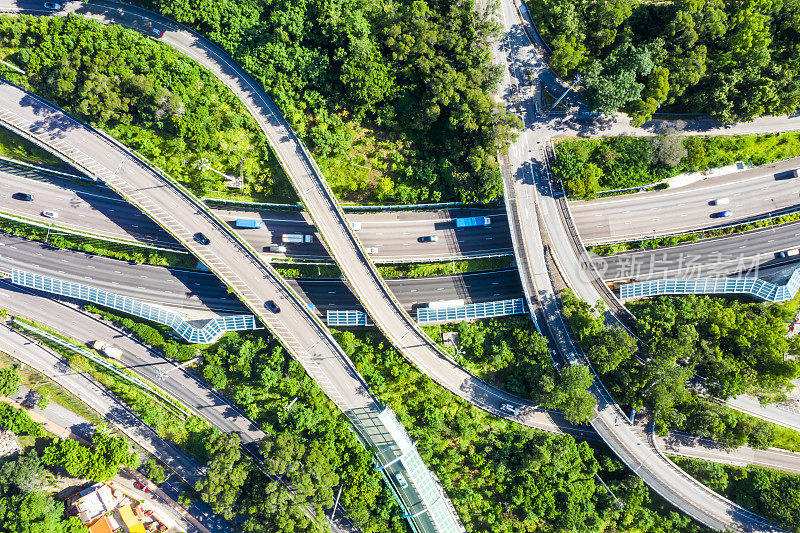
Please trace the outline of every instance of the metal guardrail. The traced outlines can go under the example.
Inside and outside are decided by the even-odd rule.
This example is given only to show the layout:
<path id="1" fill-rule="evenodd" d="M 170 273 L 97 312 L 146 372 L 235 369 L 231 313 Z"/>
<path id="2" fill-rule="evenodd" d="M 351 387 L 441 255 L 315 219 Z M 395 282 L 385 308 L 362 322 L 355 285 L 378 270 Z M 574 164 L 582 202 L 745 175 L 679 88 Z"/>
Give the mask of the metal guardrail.
<path id="1" fill-rule="evenodd" d="M 775 531 L 784 531 L 778 524 L 759 515 L 731 501 L 702 484 L 698 483 L 705 491 L 715 499 L 733 507 L 759 524 L 766 526 Z M 661 450 L 657 443 L 655 436 L 655 420 L 651 425 L 650 431 L 646 433 L 651 446 L 656 452 L 670 467 L 677 475 L 686 480 L 692 482 L 697 483 L 695 479 L 667 457 Z"/>
<path id="2" fill-rule="evenodd" d="M 12 282 L 18 285 L 71 298 L 87 301 L 171 327 L 187 342 L 206 344 L 212 343 L 227 332 L 261 329 L 253 315 L 222 316 L 211 319 L 201 328 L 196 327 L 178 314 L 147 303 L 82 284 L 24 271 L 14 268 L 12 272 Z"/>
<path id="3" fill-rule="evenodd" d="M 174 247 L 166 247 L 154 244 L 144 241 L 130 241 L 99 232 L 91 233 L 59 225 L 51 224 L 46 224 L 42 222 L 2 211 L 0 211 L 0 218 L 6 219 L 11 221 L 44 229 L 52 229 L 51 235 L 60 234 L 66 234 L 84 238 L 88 238 L 97 241 L 103 241 L 132 247 L 145 250 L 155 250 L 180 254 L 189 254 L 184 248 L 178 246 Z"/>

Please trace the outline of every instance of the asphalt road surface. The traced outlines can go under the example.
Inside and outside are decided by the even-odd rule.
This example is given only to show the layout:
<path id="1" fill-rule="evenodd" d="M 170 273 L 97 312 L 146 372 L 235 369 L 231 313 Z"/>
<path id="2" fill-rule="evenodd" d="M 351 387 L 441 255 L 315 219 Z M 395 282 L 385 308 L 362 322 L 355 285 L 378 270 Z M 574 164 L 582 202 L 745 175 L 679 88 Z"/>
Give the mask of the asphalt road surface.
<path id="1" fill-rule="evenodd" d="M 793 171 L 800 166 L 800 158 L 794 158 L 765 166 L 711 178 L 679 188 L 609 197 L 588 201 L 575 201 L 569 202 L 575 224 L 586 245 L 609 242 L 622 242 L 681 232 L 696 231 L 745 220 L 765 214 L 774 214 L 800 208 L 800 179 L 794 177 Z M 716 205 L 716 201 L 726 197 L 730 202 L 725 205 Z M 732 215 L 728 217 L 717 216 L 724 211 L 731 211 Z"/>
<path id="2" fill-rule="evenodd" d="M 800 248 L 800 222 L 793 222 L 779 226 L 753 230 L 745 233 L 657 249 L 633 251 L 593 259 L 600 275 L 607 281 L 626 280 L 643 280 L 670 278 L 690 278 L 724 276 L 742 273 L 755 276 L 764 274 L 770 269 L 798 264 L 798 256 L 777 258 L 775 253 Z"/>
<path id="3" fill-rule="evenodd" d="M 523 26 L 514 1 L 502 1 L 500 18 L 505 30 L 505 38 L 499 44 L 496 56 L 504 61 L 507 68 L 501 83 L 501 95 L 507 103 L 508 109 L 524 119 L 525 130 L 511 147 L 503 165 L 507 210 L 516 254 L 526 296 L 532 303 L 531 309 L 563 358 L 572 364 L 583 364 L 583 358 L 572 342 L 560 311 L 559 303 L 544 259 L 545 245 L 560 275 L 579 297 L 591 303 L 601 299 L 599 280 L 573 230 L 563 198 L 559 201 L 549 182 L 547 144 L 551 137 L 565 135 L 582 135 L 647 134 L 653 131 L 630 127 L 622 116 L 614 120 L 595 117 L 582 118 L 577 109 L 566 117 L 543 120 L 535 116 L 532 100 L 515 101 L 513 87 L 522 84 L 529 70 L 541 71 L 546 68 Z M 598 382 L 592 387 L 598 402 L 597 416 L 590 423 L 618 456 L 654 490 L 677 507 L 704 524 L 715 529 L 736 529 L 773 531 L 775 527 L 713 492 L 685 474 L 666 458 L 654 444 L 635 431 L 628 419 Z M 737 128 L 738 132 L 795 127 L 791 118 L 781 118 L 774 120 L 766 119 Z M 696 133 L 716 129 L 712 122 L 688 124 Z"/>
<path id="4" fill-rule="evenodd" d="M 100 236 L 177 248 L 181 247 L 167 232 L 111 190 L 96 184 L 47 176 L 0 163 L 0 211 L 33 220 Z M 375 247 L 379 251 L 371 256 L 377 262 L 416 262 L 511 254 L 512 249 L 504 210 L 448 209 L 446 210 L 347 214 L 348 219 L 362 224 L 359 237 L 366 247 Z M 331 259 L 308 214 L 297 211 L 252 209 L 248 208 L 225 209 L 214 207 L 213 211 L 256 250 L 268 257 L 289 257 L 301 259 L 327 260 Z M 492 224 L 482 227 L 456 228 L 455 217 L 489 216 Z M 313 242 L 309 244 L 287 244 L 282 242 L 282 234 L 313 234 Z M 259 229 L 235 229 L 235 220 L 241 218 L 262 220 L 263 227 Z M 41 216 L 43 210 L 55 211 L 60 216 L 54 220 Z M 287 254 L 271 252 L 269 246 L 284 245 Z M 437 235 L 437 242 L 419 242 L 421 236 Z M 34 201 L 23 201 L 20 192 L 34 195 Z"/>
<path id="5" fill-rule="evenodd" d="M 322 177 L 313 169 L 313 162 L 299 146 L 293 133 L 272 109 L 268 100 L 261 96 L 262 103 L 254 103 L 252 91 L 256 89 L 226 61 L 207 66 L 222 79 L 226 76 L 229 84 L 234 85 L 267 134 L 303 201 L 323 235 L 331 253 L 340 265 L 373 319 L 401 352 L 434 380 L 485 409 L 502 414 L 495 402 L 518 401 L 504 394 L 493 391 L 446 359 L 396 302 L 359 245 Z M 214 245 L 214 239 L 227 234 L 211 221 L 193 221 L 193 228 L 203 228 L 210 232 L 212 245 L 203 249 L 191 244 L 185 217 L 193 210 L 204 218 L 196 202 L 148 173 L 130 168 L 136 164 L 124 165 L 128 160 L 102 154 L 81 143 L 74 125 L 70 125 L 69 143 L 62 139 L 49 141 L 63 153 L 72 153 L 76 163 L 94 166 L 94 171 L 163 225 L 226 278 L 252 308 L 256 309 L 257 288 L 247 283 L 248 275 L 230 260 L 230 256 L 247 256 L 246 251 L 230 253 L 239 245 L 230 242 L 224 257 L 219 253 L 226 249 Z M 642 476 L 651 487 L 677 506 L 707 525 L 719 529 L 727 527 L 771 531 L 775 528 L 709 490 L 684 474 L 650 446 L 645 445 L 625 424 L 625 417 L 613 402 L 598 391 L 599 413 L 592 423 L 600 435 L 631 468 Z M 567 280 L 573 284 L 572 272 L 581 268 L 582 258 L 575 255 L 557 203 L 551 202 L 553 221 L 543 213 L 547 232 Z M 10 93 L 5 105 L 5 120 L 32 133 L 32 116 L 17 103 L 33 104 L 40 115 L 45 110 L 39 102 Z M 576 357 L 562 324 L 555 299 L 551 298 L 550 307 L 544 307 L 548 328 L 557 340 L 557 346 L 568 359 Z M 514 4 L 503 3 L 504 26 L 509 30 L 507 43 L 517 59 L 536 59 L 534 52 L 524 41 L 519 22 L 509 27 L 505 11 Z M 552 120 L 537 142 L 533 131 L 527 131 L 521 137 L 527 146 L 528 138 L 539 143 L 568 122 Z M 514 194 L 520 203 L 513 207 L 521 213 L 532 207 L 528 198 L 538 200 L 535 188 L 533 196 Z M 298 341 L 294 351 L 303 347 L 294 329 L 279 333 L 286 344 Z M 506 416 L 530 425 L 535 413 L 526 406 L 518 417 Z M 64 122 L 62 118 L 43 125 L 51 132 Z M 782 122 L 774 120 L 757 126 L 778 129 Z M 326 369 L 320 375 L 308 370 L 318 382 L 335 369 Z M 512 60 L 512 71 L 518 80 L 524 77 Z M 595 290 L 591 280 L 578 280 L 590 290 Z M 593 119 L 589 129 L 602 128 L 603 124 Z M 537 172 L 530 172 L 533 184 L 537 184 Z M 524 246 L 524 239 L 516 238 L 516 247 Z M 538 297 L 547 297 L 546 285 Z M 526 254 L 520 254 L 519 261 L 528 261 Z M 563 250 L 559 250 L 562 241 L 569 245 Z M 524 58 L 526 45 L 531 58 Z M 230 78 L 231 68 L 239 79 Z M 547 178 L 539 166 L 539 177 Z M 534 238 L 541 240 L 536 227 Z M 299 302 L 292 301 L 293 307 L 301 307 Z M 570 135 L 584 131 L 571 129 Z M 269 316 L 261 316 L 269 324 Z M 539 151 L 534 158 L 545 154 Z"/>
<path id="6" fill-rule="evenodd" d="M 145 424 L 121 401 L 86 374 L 72 370 L 66 360 L 58 353 L 24 336 L 3 323 L 0 326 L 0 350 L 12 356 L 50 379 L 58 386 L 67 390 L 103 418 L 182 478 L 187 485 L 192 486 L 203 476 L 203 469 L 196 460 L 175 446 L 161 439 L 152 428 Z M 85 420 L 53 403 L 42 415 L 83 438 L 91 441 L 93 426 Z M 227 531 L 231 530 L 218 517 L 198 516 L 216 531 Z M 171 509 L 173 517 L 187 529 L 186 521 Z M 190 525 L 188 531 L 202 531 Z M 191 516 L 196 521 L 198 517 Z"/>
<path id="7" fill-rule="evenodd" d="M 196 316 L 211 316 L 207 311 L 223 314 L 250 314 L 248 308 L 227 291 L 223 283 L 211 273 L 137 264 L 83 253 L 53 248 L 43 244 L 0 233 L 0 270 L 8 273 L 15 268 L 88 285 L 142 301 L 185 312 L 202 311 L 207 313 Z M 517 298 L 523 294 L 515 270 L 510 270 L 414 278 L 399 278 L 386 280 L 394 295 L 409 312 L 432 301 L 464 299 L 466 303 L 472 303 Z M 344 310 L 363 309 L 345 280 L 315 279 L 285 279 L 306 303 L 312 303 L 323 318 L 328 310 Z"/>

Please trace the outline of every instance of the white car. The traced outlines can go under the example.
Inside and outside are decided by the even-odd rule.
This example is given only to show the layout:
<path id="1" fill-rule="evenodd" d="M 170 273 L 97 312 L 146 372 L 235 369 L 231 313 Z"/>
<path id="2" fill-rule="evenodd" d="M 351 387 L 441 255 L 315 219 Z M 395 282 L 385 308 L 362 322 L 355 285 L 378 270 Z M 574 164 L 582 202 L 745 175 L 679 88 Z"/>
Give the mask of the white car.
<path id="1" fill-rule="evenodd" d="M 720 198 L 713 201 L 713 205 L 726 205 L 730 203 L 730 199 L 726 197 L 722 198 Z"/>
<path id="2" fill-rule="evenodd" d="M 501 405 L 501 410 L 517 416 L 519 415 L 519 408 L 514 406 L 510 404 L 505 404 L 505 403 Z"/>
<path id="3" fill-rule="evenodd" d="M 57 219 L 58 217 L 58 213 L 53 211 L 45 210 L 41 212 L 42 217 L 43 216 L 49 218 Z"/>

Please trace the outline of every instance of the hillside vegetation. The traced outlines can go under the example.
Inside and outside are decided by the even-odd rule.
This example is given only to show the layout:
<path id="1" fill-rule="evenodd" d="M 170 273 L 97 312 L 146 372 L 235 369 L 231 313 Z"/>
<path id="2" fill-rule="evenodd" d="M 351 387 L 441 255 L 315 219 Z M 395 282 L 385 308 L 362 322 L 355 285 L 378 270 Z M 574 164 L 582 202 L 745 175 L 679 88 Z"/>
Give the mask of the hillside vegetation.
<path id="1" fill-rule="evenodd" d="M 473 1 L 421 0 L 395 2 L 387 0 L 138 0 L 142 4 L 200 31 L 225 49 L 266 88 L 300 135 L 312 146 L 330 172 L 341 173 L 345 161 L 363 166 L 346 165 L 349 176 L 337 182 L 339 195 L 359 190 L 362 198 L 405 203 L 446 200 L 485 201 L 497 198 L 502 190 L 497 160 L 497 150 L 504 151 L 512 134 L 509 127 L 517 121 L 498 109 L 490 95 L 500 79 L 501 68 L 493 66 L 489 42 L 500 30 L 487 14 L 477 10 Z M 379 164 L 369 153 L 378 152 L 377 141 L 386 136 L 396 141 L 394 154 L 386 154 L 385 169 L 370 181 L 363 168 Z M 367 131 L 354 125 L 367 125 Z"/>
<path id="2" fill-rule="evenodd" d="M 800 102 L 800 84 L 798 80 L 800 43 L 800 2 L 764 0 L 681 0 L 662 2 L 648 2 L 633 0 L 538 0 L 527 3 L 543 35 L 553 48 L 552 66 L 562 77 L 583 71 L 588 104 L 607 111 L 623 109 L 638 123 L 645 122 L 661 105 L 686 111 L 707 112 L 725 122 L 751 119 L 756 116 L 793 113 Z"/>

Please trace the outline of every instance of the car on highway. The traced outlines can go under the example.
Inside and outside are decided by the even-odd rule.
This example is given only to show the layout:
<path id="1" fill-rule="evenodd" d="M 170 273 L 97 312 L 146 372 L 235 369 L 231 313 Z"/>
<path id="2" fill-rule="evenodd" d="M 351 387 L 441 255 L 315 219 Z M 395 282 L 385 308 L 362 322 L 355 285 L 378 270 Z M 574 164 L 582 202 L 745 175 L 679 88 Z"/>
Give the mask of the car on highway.
<path id="1" fill-rule="evenodd" d="M 438 236 L 436 235 L 431 235 L 427 236 L 423 236 L 418 239 L 419 242 L 437 242 L 438 240 Z"/>
<path id="2" fill-rule="evenodd" d="M 61 5 L 57 3 L 49 2 L 44 2 L 43 4 L 44 8 L 51 10 L 57 10 L 61 9 Z"/>
<path id="3" fill-rule="evenodd" d="M 724 211 L 718 212 L 714 213 L 710 216 L 713 218 L 723 218 L 732 216 L 732 211 L 728 210 Z"/>
<path id="4" fill-rule="evenodd" d="M 163 37 L 165 30 L 160 29 L 155 27 L 151 27 L 151 32 L 157 36 L 158 37 Z"/>
<path id="5" fill-rule="evenodd" d="M 405 478 L 402 473 L 398 472 L 394 474 L 394 476 L 398 484 L 401 488 L 405 488 L 409 485 L 408 484 Z"/>
<path id="6" fill-rule="evenodd" d="M 377 254 L 379 251 L 380 250 L 376 247 L 369 247 L 365 248 L 366 253 L 370 255 Z"/>
<path id="7" fill-rule="evenodd" d="M 791 250 L 787 250 L 778 252 L 775 254 L 776 258 L 785 258 L 795 256 L 800 254 L 800 249 L 793 249 Z"/>
<path id="8" fill-rule="evenodd" d="M 718 205 L 716 206 L 722 205 L 726 205 L 730 203 L 730 199 L 726 197 L 724 197 L 712 201 L 712 205 Z"/>
<path id="9" fill-rule="evenodd" d="M 210 244 L 210 239 L 201 232 L 198 232 L 193 235 L 195 241 L 203 245 L 207 245 Z"/>
<path id="10" fill-rule="evenodd" d="M 28 193 L 21 192 L 17 192 L 12 195 L 13 198 L 16 199 L 24 201 L 32 201 L 34 200 L 34 196 L 32 194 Z"/>
<path id="11" fill-rule="evenodd" d="M 267 309 L 274 313 L 278 313 L 280 312 L 280 308 L 276 303 L 275 301 L 271 300 L 267 300 L 264 305 L 266 309 Z"/>
<path id="12" fill-rule="evenodd" d="M 41 211 L 41 215 L 47 218 L 51 218 L 55 219 L 58 218 L 58 213 L 53 211 L 47 210 Z"/>
<path id="13" fill-rule="evenodd" d="M 519 408 L 514 406 L 510 404 L 505 403 L 500 405 L 500 410 L 509 413 L 515 416 L 519 416 Z"/>

